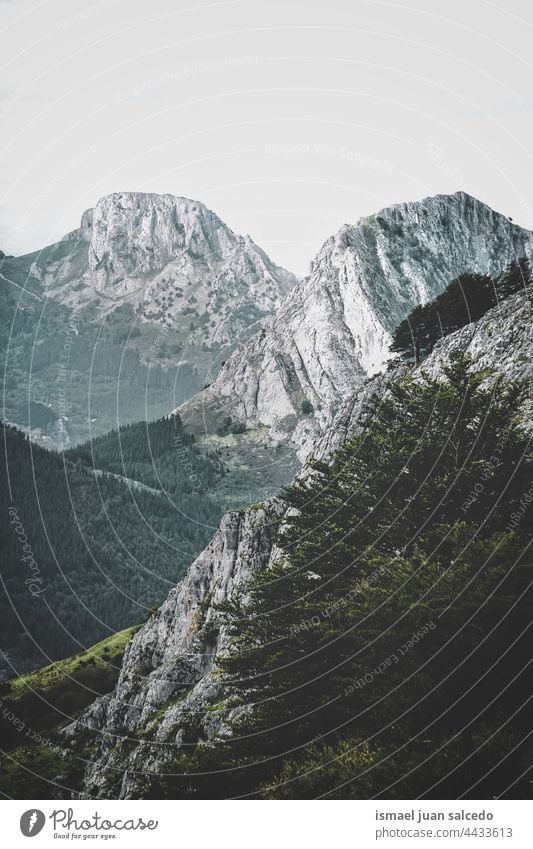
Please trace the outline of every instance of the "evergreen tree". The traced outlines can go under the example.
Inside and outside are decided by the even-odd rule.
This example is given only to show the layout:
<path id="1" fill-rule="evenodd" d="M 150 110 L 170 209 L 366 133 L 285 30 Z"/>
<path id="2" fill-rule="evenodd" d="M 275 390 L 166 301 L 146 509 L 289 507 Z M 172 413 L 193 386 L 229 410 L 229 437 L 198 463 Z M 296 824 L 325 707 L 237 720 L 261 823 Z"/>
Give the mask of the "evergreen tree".
<path id="1" fill-rule="evenodd" d="M 436 299 L 425 305 L 417 305 L 405 320 L 401 322 L 395 332 L 392 345 L 392 350 L 399 353 L 405 358 L 418 363 L 431 352 L 438 341 L 458 329 L 481 318 L 492 307 L 531 284 L 532 274 L 529 259 L 521 258 L 512 263 L 495 281 L 490 276 L 477 274 L 464 274 L 454 279 Z"/>

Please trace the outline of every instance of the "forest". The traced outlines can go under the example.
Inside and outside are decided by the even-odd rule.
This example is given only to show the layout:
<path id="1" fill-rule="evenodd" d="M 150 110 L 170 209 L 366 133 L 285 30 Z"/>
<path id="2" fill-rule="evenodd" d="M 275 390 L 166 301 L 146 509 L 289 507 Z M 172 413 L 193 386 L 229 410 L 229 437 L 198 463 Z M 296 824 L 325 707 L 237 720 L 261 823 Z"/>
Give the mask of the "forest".
<path id="1" fill-rule="evenodd" d="M 86 445 L 60 455 L 35 445 L 21 432 L 4 424 L 2 432 L 6 486 L 2 488 L 0 516 L 2 591 L 0 602 L 0 642 L 7 657 L 1 677 L 9 677 L 74 653 L 113 633 L 142 621 L 166 596 L 210 538 L 222 514 L 223 506 L 208 493 L 219 482 L 224 470 L 213 452 L 209 456 L 196 450 L 192 437 L 185 433 L 177 416 L 157 422 L 126 426 Z M 29 582 L 39 569 L 33 594 Z"/>

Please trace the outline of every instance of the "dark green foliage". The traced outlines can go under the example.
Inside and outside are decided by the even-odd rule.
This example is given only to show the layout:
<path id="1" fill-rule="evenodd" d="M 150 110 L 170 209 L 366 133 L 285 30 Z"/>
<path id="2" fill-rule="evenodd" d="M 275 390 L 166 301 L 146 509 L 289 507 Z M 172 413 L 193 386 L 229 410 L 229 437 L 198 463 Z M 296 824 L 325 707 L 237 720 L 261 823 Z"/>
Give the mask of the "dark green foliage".
<path id="1" fill-rule="evenodd" d="M 52 732 L 60 725 L 64 725 L 92 702 L 96 696 L 108 694 L 117 680 L 124 651 L 136 628 L 131 628 L 117 634 L 79 654 L 18 678 L 0 684 L 0 746 L 2 750 L 17 748 L 25 742 L 34 740 L 37 734 Z"/>
<path id="2" fill-rule="evenodd" d="M 533 282 L 533 273 L 529 259 L 523 256 L 510 264 L 508 268 L 504 271 L 496 281 L 495 285 L 496 293 L 498 300 L 502 300 L 511 295 L 523 290 Z"/>
<path id="3" fill-rule="evenodd" d="M 0 768 L 0 785 L 11 799 L 33 799 L 72 798 L 71 789 L 79 785 L 89 756 L 86 751 L 76 756 L 64 749 L 56 737 L 46 737 L 46 745 L 24 744 L 3 756 Z"/>
<path id="4" fill-rule="evenodd" d="M 228 435 L 231 426 L 233 421 L 231 416 L 223 416 L 222 422 L 219 426 L 216 431 L 217 435 L 224 436 Z"/>
<path id="5" fill-rule="evenodd" d="M 176 767 L 194 774 L 186 781 L 156 783 L 158 792 L 205 797 L 263 793 L 266 797 L 297 798 L 328 794 L 336 798 L 411 798 L 424 795 L 440 798 L 530 794 L 526 769 L 531 762 L 531 746 L 520 742 L 530 731 L 529 701 L 533 696 L 530 671 L 533 564 L 528 548 L 532 529 L 523 512 L 530 500 L 532 472 L 527 439 L 515 420 L 522 390 L 519 386 L 483 385 L 486 374 L 469 374 L 466 358 L 457 356 L 446 371 L 446 382 L 402 380 L 391 385 L 388 394 L 370 406 L 364 430 L 337 453 L 331 467 L 316 462 L 314 477 L 289 488 L 285 498 L 294 511 L 281 538 L 287 556 L 253 580 L 245 599 L 228 610 L 228 624 L 233 634 L 232 649 L 220 664 L 227 689 L 226 708 L 254 704 L 233 722 L 233 738 L 223 744 L 199 746 L 194 755 L 177 761 Z M 501 768 L 496 765 L 511 749 L 515 747 Z"/>
<path id="6" fill-rule="evenodd" d="M 116 634 L 80 654 L 0 685 L 0 785 L 1 792 L 12 798 L 26 799 L 66 797 L 79 786 L 84 769 L 91 752 L 80 737 L 75 753 L 65 749 L 65 740 L 57 730 L 72 720 L 97 697 L 109 693 L 116 682 L 125 648 L 136 629 L 132 628 Z"/>
<path id="7" fill-rule="evenodd" d="M 2 675 L 9 675 L 70 655 L 118 630 L 141 621 L 152 607 L 160 603 L 207 543 L 224 510 L 209 494 L 223 475 L 218 459 L 197 453 L 192 437 L 183 432 L 178 417 L 158 422 L 128 426 L 62 455 L 34 446 L 20 431 L 2 426 L 3 477 L 9 485 L 3 487 L 0 506 L 1 549 L 0 645 L 7 654 Z M 23 550 L 21 541 L 30 548 Z"/>
<path id="8" fill-rule="evenodd" d="M 417 363 L 432 351 L 437 341 L 454 331 L 478 319 L 499 302 L 523 289 L 531 283 L 531 269 L 527 259 L 521 258 L 510 265 L 508 269 L 496 280 L 492 280 L 489 276 L 476 274 L 461 275 L 450 283 L 446 290 L 433 301 L 423 306 L 418 305 L 398 327 L 394 335 L 392 350 Z"/>
<path id="9" fill-rule="evenodd" d="M 224 472 L 216 457 L 208 457 L 196 450 L 194 435 L 186 432 L 182 427 L 179 415 L 175 415 L 153 422 L 143 422 L 127 425 L 66 452 L 66 459 L 129 478 L 171 496 L 206 492 L 216 483 Z"/>

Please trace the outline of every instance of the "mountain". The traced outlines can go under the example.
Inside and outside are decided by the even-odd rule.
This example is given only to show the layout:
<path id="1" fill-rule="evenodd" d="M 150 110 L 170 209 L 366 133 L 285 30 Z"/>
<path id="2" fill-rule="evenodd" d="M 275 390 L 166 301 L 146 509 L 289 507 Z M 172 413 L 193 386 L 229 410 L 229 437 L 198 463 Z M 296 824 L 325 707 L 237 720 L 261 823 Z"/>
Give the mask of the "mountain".
<path id="1" fill-rule="evenodd" d="M 292 440 L 303 459 L 341 404 L 365 378 L 381 371 L 387 359 L 391 334 L 414 306 L 434 299 L 457 275 L 468 272 L 496 275 L 513 260 L 531 251 L 533 235 L 462 191 L 452 196 L 439 195 L 416 202 L 391 206 L 352 225 L 346 225 L 325 242 L 311 265 L 310 274 L 293 288 L 271 321 L 233 354 L 210 387 L 179 408 L 185 422 L 198 431 L 213 428 L 223 415 L 271 428 L 272 440 Z"/>
<path id="2" fill-rule="evenodd" d="M 237 344 L 255 332 L 279 305 L 297 278 L 274 264 L 249 237 L 237 235 L 201 203 L 167 194 L 117 193 L 104 197 L 82 216 L 81 225 L 60 242 L 23 257 L 3 257 L 0 261 L 0 295 L 3 305 L 0 335 L 5 343 L 6 395 L 4 418 L 31 431 L 34 438 L 59 449 L 129 421 L 156 418 L 203 388 Z"/>
<path id="3" fill-rule="evenodd" d="M 230 636 L 220 607 L 231 610 L 251 580 L 279 561 L 283 554 L 278 541 L 279 529 L 292 510 L 279 496 L 255 508 L 225 515 L 212 541 L 192 565 L 185 579 L 171 591 L 165 602 L 128 644 L 116 688 L 109 696 L 98 700 L 65 732 L 75 753 L 78 738 L 85 740 L 89 729 L 98 752 L 86 769 L 83 792 L 90 797 L 130 798 L 149 793 L 147 775 L 163 772 L 199 741 L 223 744 L 237 715 L 230 703 L 220 703 L 225 695 L 214 663 L 228 649 Z M 344 402 L 316 447 L 315 454 L 325 461 L 362 429 L 370 402 L 386 398 L 406 372 L 411 375 L 411 385 L 423 380 L 426 373 L 441 379 L 453 353 L 467 354 L 471 359 L 470 372 L 491 367 L 494 375 L 485 377 L 489 388 L 499 376 L 505 382 L 533 378 L 529 351 L 531 327 L 531 288 L 513 295 L 489 311 L 475 323 L 459 329 L 438 343 L 427 360 L 410 372 L 402 362 L 389 373 L 374 376 Z M 527 404 L 520 409 L 523 420 L 531 429 L 530 410 Z M 313 478 L 313 466 L 306 466 L 300 474 L 300 481 Z M 483 461 L 498 467 L 492 455 Z"/>
<path id="4" fill-rule="evenodd" d="M 0 642 L 2 653 L 0 680 L 66 656 L 125 627 L 136 625 L 161 601 L 207 543 L 227 504 L 217 496 L 225 471 L 216 453 L 198 453 L 192 436 L 184 432 L 178 419 L 127 426 L 62 455 L 33 444 L 22 433 L 8 426 L 1 426 L 3 475 L 7 485 L 2 488 L 0 518 L 1 539 Z"/>
<path id="5" fill-rule="evenodd" d="M 49 297 L 77 307 L 88 304 L 104 315 L 118 305 L 131 304 L 138 319 L 186 333 L 188 344 L 232 346 L 263 318 L 270 315 L 296 281 L 293 275 L 274 264 L 249 236 L 238 236 L 214 213 L 199 202 L 171 195 L 116 193 L 103 198 L 82 216 L 80 228 L 68 234 L 60 244 L 39 252 L 31 264 L 30 273 L 41 281 Z"/>

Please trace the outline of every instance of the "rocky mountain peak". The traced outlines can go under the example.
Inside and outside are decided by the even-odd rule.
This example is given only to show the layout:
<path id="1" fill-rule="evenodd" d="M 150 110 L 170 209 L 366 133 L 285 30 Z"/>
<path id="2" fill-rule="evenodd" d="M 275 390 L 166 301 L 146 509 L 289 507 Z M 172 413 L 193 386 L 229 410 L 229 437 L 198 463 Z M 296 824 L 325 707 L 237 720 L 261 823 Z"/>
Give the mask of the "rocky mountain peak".
<path id="1" fill-rule="evenodd" d="M 531 251 L 532 234 L 462 191 L 452 195 L 438 195 L 414 202 L 395 205 L 342 227 L 324 243 L 311 265 L 310 274 L 294 287 L 268 326 L 236 351 L 208 390 L 186 404 L 182 411 L 187 420 L 199 419 L 195 411 L 222 403 L 226 413 L 246 421 L 271 426 L 274 437 L 291 438 L 304 458 L 322 428 L 329 423 L 344 399 L 368 377 L 380 372 L 387 360 L 391 333 L 416 305 L 435 298 L 459 274 L 470 272 L 497 274 L 513 260 Z"/>
<path id="2" fill-rule="evenodd" d="M 100 199 L 95 208 L 84 215 L 82 222 L 82 233 L 90 237 L 89 266 L 96 276 L 98 287 L 108 288 L 131 275 L 141 275 L 159 270 L 185 252 L 193 259 L 212 262 L 225 256 L 235 249 L 239 239 L 218 217 L 200 202 L 167 194 L 124 193 L 111 194 Z"/>
<path id="3" fill-rule="evenodd" d="M 182 334 L 188 345 L 210 346 L 214 344 L 232 347 L 260 326 L 262 319 L 272 314 L 296 281 L 294 275 L 272 262 L 250 237 L 235 234 L 218 216 L 199 201 L 173 195 L 135 192 L 119 192 L 105 196 L 82 216 L 80 228 L 63 238 L 60 251 L 56 246 L 40 251 L 31 271 L 49 290 L 52 297 L 70 305 L 91 304 L 102 313 L 126 303 L 132 306 L 145 322 L 157 324 Z"/>

